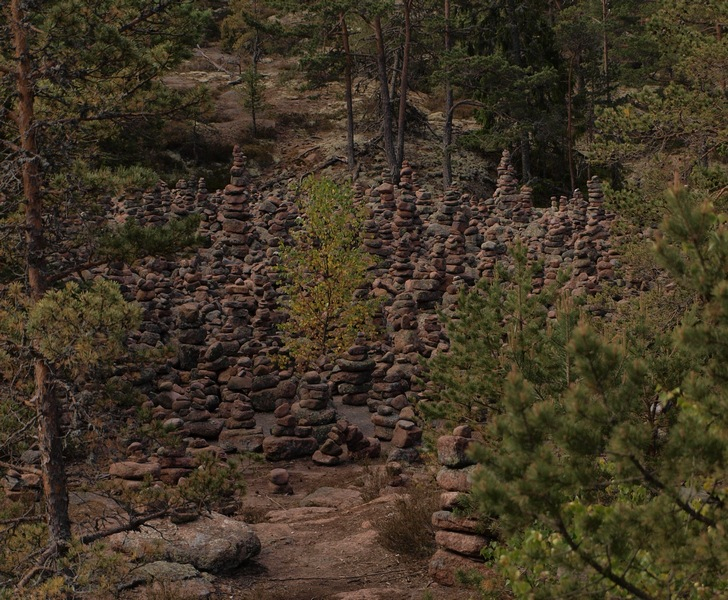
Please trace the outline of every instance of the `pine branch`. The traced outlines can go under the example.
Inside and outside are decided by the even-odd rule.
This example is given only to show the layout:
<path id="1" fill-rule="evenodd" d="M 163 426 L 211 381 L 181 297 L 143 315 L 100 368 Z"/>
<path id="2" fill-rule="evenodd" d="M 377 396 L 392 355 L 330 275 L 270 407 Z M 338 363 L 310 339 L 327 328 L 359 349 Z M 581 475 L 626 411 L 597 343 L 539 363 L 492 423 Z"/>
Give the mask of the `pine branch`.
<path id="1" fill-rule="evenodd" d="M 672 499 L 682 510 L 690 515 L 694 519 L 711 527 L 717 527 L 716 521 L 707 517 L 696 511 L 687 503 L 682 500 L 675 494 L 671 494 L 667 487 L 656 477 L 651 473 L 633 456 L 629 456 L 630 460 L 648 482 L 658 489 L 670 495 Z"/>
<path id="2" fill-rule="evenodd" d="M 560 532 L 571 549 L 587 564 L 603 577 L 607 579 L 619 587 L 629 592 L 638 598 L 645 600 L 657 600 L 652 596 L 638 588 L 621 576 L 613 572 L 611 568 L 601 565 L 597 560 L 582 549 L 580 544 L 576 543 L 569 533 L 560 515 L 557 521 L 557 527 Z"/>
<path id="3" fill-rule="evenodd" d="M 123 33 L 132 29 L 137 25 L 145 21 L 158 14 L 162 13 L 175 4 L 177 0 L 169 0 L 158 3 L 159 4 L 148 9 L 135 18 L 120 27 L 118 32 Z"/>

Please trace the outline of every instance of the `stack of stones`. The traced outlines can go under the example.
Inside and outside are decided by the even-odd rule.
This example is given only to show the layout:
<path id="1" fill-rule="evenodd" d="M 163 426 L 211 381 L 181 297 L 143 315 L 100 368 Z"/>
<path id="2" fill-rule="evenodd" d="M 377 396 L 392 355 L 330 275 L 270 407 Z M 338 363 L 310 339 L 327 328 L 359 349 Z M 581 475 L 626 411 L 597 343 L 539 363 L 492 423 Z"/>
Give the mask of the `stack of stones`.
<path id="1" fill-rule="evenodd" d="M 417 448 L 422 440 L 422 429 L 418 427 L 414 419 L 414 412 L 410 406 L 406 406 L 400 411 L 398 420 L 392 433 L 391 442 L 393 449 L 388 458 L 389 461 L 400 462 L 413 462 L 419 459 L 419 453 Z"/>
<path id="2" fill-rule="evenodd" d="M 432 192 L 420 189 L 416 191 L 415 196 L 416 211 L 423 222 L 428 222 L 431 216 L 436 210 L 431 193 Z"/>
<path id="3" fill-rule="evenodd" d="M 160 448 L 157 452 L 157 458 L 160 468 L 159 479 L 164 483 L 170 485 L 176 485 L 180 479 L 189 475 L 198 467 L 199 462 L 195 457 L 187 455 L 183 444 L 175 448 Z"/>
<path id="4" fill-rule="evenodd" d="M 405 284 L 405 291 L 411 293 L 416 305 L 420 308 L 429 306 L 430 307 L 434 306 L 440 299 L 445 285 L 445 278 L 443 274 L 434 270 L 431 266 L 429 262 L 419 261 L 412 276 Z"/>
<path id="5" fill-rule="evenodd" d="M 355 425 L 350 423 L 344 419 L 340 419 L 332 430 L 336 436 L 333 440 L 346 445 L 349 460 L 374 459 L 379 457 L 381 449 L 381 445 L 378 439 L 364 436 L 363 432 Z"/>
<path id="6" fill-rule="evenodd" d="M 313 427 L 298 425 L 298 420 L 291 412 L 291 403 L 285 402 L 278 406 L 274 412 L 276 423 L 271 429 L 270 436 L 266 436 L 263 441 L 263 451 L 267 460 L 273 461 L 288 460 L 310 456 L 316 451 L 319 445 L 317 439 L 313 437 Z"/>
<path id="7" fill-rule="evenodd" d="M 512 218 L 513 222 L 522 225 L 526 225 L 532 220 L 533 214 L 533 210 L 532 189 L 525 185 L 521 187 L 520 196 L 520 200 L 516 205 L 513 211 Z"/>
<path id="8" fill-rule="evenodd" d="M 177 347 L 178 351 L 178 368 L 186 372 L 196 368 L 200 357 L 205 348 L 205 342 L 207 335 L 202 322 L 200 312 L 200 304 L 196 302 L 188 302 L 177 307 L 177 322 L 176 326 L 178 343 Z"/>
<path id="9" fill-rule="evenodd" d="M 481 251 L 478 255 L 478 269 L 480 276 L 489 279 L 493 279 L 496 264 L 502 260 L 507 252 L 507 246 L 500 238 L 499 233 L 503 228 L 497 224 L 489 226 L 485 233 L 485 240 L 481 247 Z"/>
<path id="10" fill-rule="evenodd" d="M 234 451 L 243 452 L 256 452 L 261 450 L 263 438 L 262 429 L 256 425 L 255 414 L 252 406 L 247 400 L 246 396 L 238 392 L 230 392 L 227 388 L 223 393 L 223 400 L 217 410 L 217 416 L 225 419 L 225 426 L 218 439 L 220 445 L 228 452 Z"/>
<path id="11" fill-rule="evenodd" d="M 452 233 L 445 243 L 446 257 L 446 273 L 450 282 L 456 276 L 463 276 L 465 272 L 465 262 L 466 258 L 465 239 L 461 233 Z"/>
<path id="12" fill-rule="evenodd" d="M 334 396 L 345 405 L 358 406 L 366 406 L 372 386 L 372 374 L 376 365 L 374 360 L 370 359 L 363 337 L 358 337 L 354 345 L 343 355 L 337 360 L 336 364 L 329 377 L 329 381 L 334 384 Z"/>
<path id="13" fill-rule="evenodd" d="M 614 279 L 614 268 L 608 254 L 609 223 L 604 210 L 604 195 L 599 177 L 593 176 L 588 183 L 588 204 L 587 212 L 588 220 L 586 228 L 586 232 L 599 252 L 596 266 L 597 276 L 599 281 Z"/>
<path id="14" fill-rule="evenodd" d="M 442 220 L 438 219 L 438 222 L 449 225 L 452 225 L 456 214 L 461 210 L 461 198 L 459 192 L 453 189 L 449 189 L 445 193 L 438 212 L 445 217 Z"/>
<path id="15" fill-rule="evenodd" d="M 345 438 L 346 424 L 339 426 L 337 422 L 330 430 L 317 451 L 313 454 L 312 459 L 314 463 L 324 466 L 335 466 L 340 464 L 343 460 L 344 448 L 346 442 Z"/>
<path id="16" fill-rule="evenodd" d="M 331 428 L 331 424 L 336 422 L 337 414 L 332 401 L 329 383 L 322 379 L 320 374 L 314 370 L 304 374 L 298 388 L 298 401 L 292 405 L 291 412 L 296 419 L 298 425 L 312 428 L 312 434 L 320 443 L 325 440 Z"/>
<path id="17" fill-rule="evenodd" d="M 245 168 L 246 158 L 237 145 L 233 152 L 233 165 L 231 172 L 230 184 L 226 186 L 223 193 L 222 220 L 222 238 L 225 244 L 235 249 L 237 255 L 241 257 L 245 256 L 251 241 L 251 230 L 248 194 L 247 187 L 248 179 Z"/>
<path id="18" fill-rule="evenodd" d="M 456 573 L 476 570 L 483 574 L 487 574 L 479 551 L 490 541 L 481 532 L 479 520 L 475 518 L 456 514 L 456 509 L 461 507 L 463 494 L 469 493 L 471 486 L 471 479 L 476 466 L 468 454 L 468 450 L 473 442 L 471 429 L 466 426 L 455 427 L 452 436 L 442 436 L 438 439 L 437 446 L 438 461 L 442 466 L 437 475 L 437 482 L 443 490 L 440 499 L 440 510 L 433 514 L 432 519 L 438 549 L 430 562 L 429 573 L 439 584 L 452 586 L 456 584 Z"/>
<path id="19" fill-rule="evenodd" d="M 290 481 L 290 476 L 287 470 L 283 468 L 278 468 L 271 470 L 269 477 L 269 489 L 272 494 L 279 495 L 293 495 L 293 490 Z"/>
<path id="20" fill-rule="evenodd" d="M 546 283 L 555 281 L 558 272 L 562 264 L 562 255 L 567 241 L 570 235 L 570 230 L 567 212 L 559 209 L 556 204 L 555 198 L 552 202 L 552 216 L 548 221 L 546 234 L 542 244 L 542 252 L 546 255 L 544 265 L 545 273 L 544 277 Z"/>
<path id="21" fill-rule="evenodd" d="M 386 308 L 387 320 L 393 331 L 392 337 L 394 345 L 400 350 L 408 352 L 416 351 L 418 344 L 416 315 L 415 308 L 416 304 L 411 293 L 405 292 L 398 295 L 390 306 Z M 376 381 L 373 388 L 376 389 Z"/>
<path id="22" fill-rule="evenodd" d="M 396 211 L 393 221 L 394 230 L 400 238 L 405 232 L 414 230 L 416 226 L 416 197 L 412 190 L 412 169 L 406 162 L 402 169 L 399 187 L 400 192 L 396 201 Z"/>
<path id="23" fill-rule="evenodd" d="M 190 183 L 181 178 L 176 184 L 170 207 L 171 213 L 178 217 L 182 217 L 187 216 L 190 212 L 194 210 L 196 197 L 196 191 Z M 204 178 L 201 183 L 205 186 Z M 205 198 L 207 193 L 205 188 Z"/>
<path id="24" fill-rule="evenodd" d="M 506 150 L 504 150 L 497 170 L 498 176 L 497 187 L 494 196 L 496 205 L 507 219 L 511 219 L 514 211 L 521 202 L 521 198 L 518 192 L 518 181 L 513 167 L 511 161 L 511 154 Z"/>
<path id="25" fill-rule="evenodd" d="M 377 406 L 376 411 L 370 418 L 375 427 L 374 435 L 378 440 L 387 441 L 391 441 L 394 435 L 394 430 L 397 424 L 400 419 L 399 412 L 387 403 L 382 403 Z"/>
<path id="26" fill-rule="evenodd" d="M 368 219 L 363 223 L 362 243 L 365 251 L 378 259 L 386 259 L 391 253 L 391 247 L 385 244 L 379 234 L 379 226 L 376 220 L 372 219 Z"/>
<path id="27" fill-rule="evenodd" d="M 373 198 L 378 198 L 377 207 L 374 211 L 377 213 L 391 221 L 392 216 L 396 210 L 396 202 L 394 196 L 394 185 L 385 181 L 372 191 L 369 195 Z"/>
<path id="28" fill-rule="evenodd" d="M 410 234 L 406 231 L 398 241 L 394 254 L 393 261 L 389 271 L 390 276 L 398 290 L 403 289 L 404 285 L 412 276 L 414 268 L 411 260 L 412 250 L 412 242 Z"/>
<path id="29" fill-rule="evenodd" d="M 155 460 L 150 460 L 144 455 L 142 444 L 138 442 L 133 442 L 127 449 L 127 456 L 126 460 L 112 463 L 109 468 L 109 473 L 113 479 L 120 480 L 124 487 L 131 488 L 140 488 L 143 484 L 144 480 L 149 477 L 153 480 L 159 480 L 161 475 L 161 465 Z"/>
<path id="30" fill-rule="evenodd" d="M 266 354 L 261 352 L 253 358 L 253 366 L 250 393 L 249 394 L 250 402 L 254 409 L 259 412 L 271 412 L 276 408 L 276 404 L 280 397 L 278 393 L 278 386 L 280 382 L 280 377 L 271 358 Z"/>
<path id="31" fill-rule="evenodd" d="M 184 428 L 190 436 L 210 441 L 217 440 L 225 424 L 225 419 L 214 415 L 210 410 L 214 410 L 219 402 L 220 399 L 210 394 L 208 399 L 208 394 L 205 393 L 204 382 L 200 381 L 195 381 L 190 384 L 188 392 L 191 404 L 188 412 L 184 418 L 185 422 Z"/>

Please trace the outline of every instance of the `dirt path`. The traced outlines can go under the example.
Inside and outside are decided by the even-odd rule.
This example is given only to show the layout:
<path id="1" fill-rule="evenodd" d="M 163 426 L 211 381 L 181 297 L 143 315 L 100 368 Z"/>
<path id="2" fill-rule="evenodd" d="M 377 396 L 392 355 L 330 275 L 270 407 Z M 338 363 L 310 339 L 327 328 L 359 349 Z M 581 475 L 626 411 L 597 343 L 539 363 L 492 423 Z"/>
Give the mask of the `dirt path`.
<path id="1" fill-rule="evenodd" d="M 244 502 L 243 517 L 250 522 L 258 520 L 253 526 L 262 543 L 261 554 L 235 573 L 217 581 L 218 597 L 269 600 L 421 600 L 425 598 L 462 600 L 473 597 L 470 592 L 441 587 L 431 582 L 427 574 L 427 559 L 413 559 L 404 552 L 398 553 L 387 550 L 380 543 L 377 524 L 397 510 L 397 499 L 416 488 L 412 481 L 428 478 L 425 466 L 407 472 L 412 482 L 402 487 L 378 487 L 386 483 L 384 465 L 363 466 L 347 464 L 328 469 L 316 466 L 309 461 L 297 461 L 288 465 L 294 494 L 290 496 L 271 496 L 267 480 L 271 465 L 257 465 L 249 480 L 249 490 Z"/>

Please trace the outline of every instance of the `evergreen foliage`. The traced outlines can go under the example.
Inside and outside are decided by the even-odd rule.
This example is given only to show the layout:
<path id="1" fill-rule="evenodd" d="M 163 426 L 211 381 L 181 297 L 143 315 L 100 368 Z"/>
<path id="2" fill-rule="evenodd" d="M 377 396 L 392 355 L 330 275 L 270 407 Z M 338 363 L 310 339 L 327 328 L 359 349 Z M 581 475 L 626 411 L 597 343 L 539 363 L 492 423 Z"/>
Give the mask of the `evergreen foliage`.
<path id="1" fill-rule="evenodd" d="M 512 333 L 498 340 L 505 323 L 502 312 L 488 315 L 481 301 L 478 305 L 484 330 L 469 333 L 491 341 L 489 355 L 459 342 L 455 326 L 454 357 L 435 364 L 439 380 L 448 386 L 444 399 L 468 395 L 474 384 L 462 380 L 461 365 L 481 365 L 474 376 L 491 395 L 487 422 L 479 427 L 484 441 L 475 453 L 480 465 L 473 493 L 484 514 L 497 518 L 502 543 L 483 552 L 501 572 L 506 586 L 516 597 L 550 598 L 574 595 L 587 598 L 715 598 L 727 593 L 728 554 L 725 474 L 727 461 L 726 359 L 728 243 L 724 216 L 681 189 L 667 197 L 671 213 L 656 251 L 667 269 L 693 293 L 694 303 L 673 332 L 641 326 L 623 328 L 620 337 L 609 338 L 584 321 L 554 345 L 571 357 L 568 381 L 547 369 L 551 357 L 541 339 L 553 339 L 555 329 L 534 327 L 518 344 L 523 348 L 539 348 L 524 364 L 512 350 Z M 477 323 L 479 312 L 466 302 L 461 308 L 463 322 Z M 551 385 L 544 385 L 535 374 L 544 374 Z"/>

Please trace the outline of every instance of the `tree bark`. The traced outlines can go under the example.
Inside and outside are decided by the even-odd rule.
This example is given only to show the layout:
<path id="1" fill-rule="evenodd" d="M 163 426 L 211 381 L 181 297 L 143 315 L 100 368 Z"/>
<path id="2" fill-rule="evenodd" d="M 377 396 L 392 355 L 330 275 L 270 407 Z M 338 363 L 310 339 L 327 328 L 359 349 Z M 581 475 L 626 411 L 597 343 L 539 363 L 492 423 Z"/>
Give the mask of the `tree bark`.
<path id="1" fill-rule="evenodd" d="M 451 154 L 453 123 L 453 93 L 450 78 L 449 65 L 446 65 L 445 80 L 445 108 L 444 106 L 445 120 L 443 134 L 443 186 L 446 191 L 452 182 L 452 161 Z M 452 48 L 452 44 L 450 26 L 450 0 L 444 0 L 444 48 L 446 56 Z"/>
<path id="2" fill-rule="evenodd" d="M 393 112 L 392 105 L 389 94 L 389 88 L 386 63 L 386 53 L 380 17 L 375 15 L 372 23 L 372 27 L 375 35 L 376 45 L 378 74 L 380 86 L 380 93 L 382 117 L 382 133 L 384 148 L 388 166 L 391 172 L 391 179 L 394 184 L 398 183 L 399 179 L 399 171 L 395 151 L 393 135 Z"/>
<path id="3" fill-rule="evenodd" d="M 523 67 L 523 60 L 519 29 L 516 12 L 516 4 L 515 0 L 507 0 L 506 5 L 506 10 L 511 41 L 511 54 L 513 62 L 519 67 Z M 528 182 L 531 177 L 531 151 L 529 134 L 527 131 L 523 131 L 520 136 L 521 148 L 520 147 L 522 169 L 521 178 L 524 183 Z"/>
<path id="4" fill-rule="evenodd" d="M 404 42 L 402 58 L 402 63 L 400 75 L 400 89 L 396 157 L 396 163 L 397 173 L 401 170 L 404 158 L 404 153 L 406 126 L 406 114 L 408 83 L 408 76 L 409 60 L 411 49 L 411 18 L 412 0 L 404 0 L 403 4 L 404 16 Z"/>
<path id="5" fill-rule="evenodd" d="M 18 130 L 23 157 L 22 174 L 25 203 L 25 220 L 26 264 L 29 293 L 34 302 L 40 301 L 46 290 L 43 251 L 44 244 L 43 205 L 41 186 L 41 173 L 36 134 L 36 122 L 34 110 L 35 97 L 33 83 L 33 71 L 27 34 L 26 17 L 22 0 L 11 0 L 10 10 L 14 49 L 17 62 L 16 73 L 17 108 L 13 116 Z M 68 502 L 67 484 L 60 432 L 60 410 L 55 397 L 51 373 L 46 362 L 37 357 L 34 364 L 35 402 L 38 419 L 39 446 L 41 455 L 43 489 L 49 529 L 50 545 L 54 552 L 63 552 L 68 545 L 71 535 Z"/>
<path id="6" fill-rule="evenodd" d="M 351 51 L 349 41 L 349 34 L 346 22 L 345 12 L 340 12 L 340 20 L 342 43 L 345 55 L 345 99 L 347 115 L 347 159 L 349 170 L 353 177 L 356 169 L 355 158 L 354 131 L 353 97 L 352 90 L 353 84 Z"/>
<path id="7" fill-rule="evenodd" d="M 576 178 L 573 151 L 574 137 L 573 114 L 573 82 L 574 58 L 570 56 L 568 70 L 568 80 L 566 100 L 567 104 L 567 148 L 569 172 L 570 176 L 571 190 L 575 190 L 576 186 Z"/>

